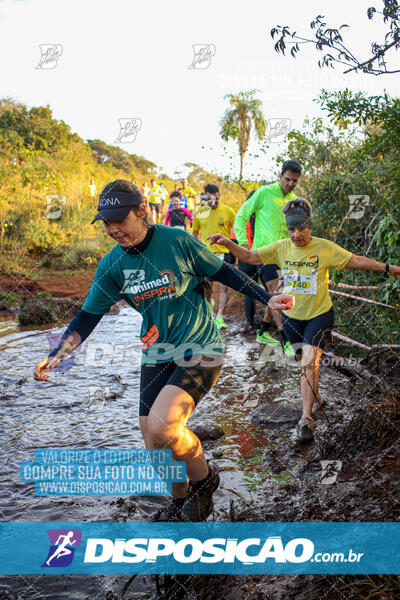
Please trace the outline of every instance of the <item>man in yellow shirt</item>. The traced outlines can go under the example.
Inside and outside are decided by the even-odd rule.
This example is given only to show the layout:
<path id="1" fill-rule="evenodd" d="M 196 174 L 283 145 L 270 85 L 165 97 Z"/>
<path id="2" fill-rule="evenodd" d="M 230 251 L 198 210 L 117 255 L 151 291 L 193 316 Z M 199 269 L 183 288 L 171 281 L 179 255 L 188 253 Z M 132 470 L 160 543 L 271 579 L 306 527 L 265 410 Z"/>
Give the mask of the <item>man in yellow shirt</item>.
<path id="1" fill-rule="evenodd" d="M 312 409 L 314 401 L 321 406 L 318 390 L 319 380 L 319 363 L 327 333 L 333 328 L 334 312 L 328 288 L 329 268 L 341 269 L 348 268 L 390 273 L 397 278 L 400 274 L 400 267 L 378 262 L 364 256 L 358 256 L 329 240 L 311 236 L 311 220 L 312 212 L 310 203 L 306 200 L 299 198 L 287 202 L 283 208 L 290 239 L 282 239 L 251 251 L 240 246 L 218 234 L 210 236 L 210 242 L 223 244 L 238 258 L 250 264 L 277 264 L 282 271 L 284 286 L 283 293 L 293 294 L 293 305 L 282 311 L 282 323 L 285 334 L 296 351 L 296 359 L 300 362 L 303 414 L 297 426 L 298 440 L 305 442 L 313 440 L 316 425 L 312 417 Z"/>
<path id="2" fill-rule="evenodd" d="M 182 188 L 182 195 L 186 197 L 187 199 L 187 207 L 189 211 L 193 213 L 194 212 L 195 204 L 195 199 L 196 193 L 193 188 L 189 186 L 186 179 L 182 179 L 184 180 L 181 180 Z"/>
<path id="3" fill-rule="evenodd" d="M 153 178 L 151 179 L 149 193 L 149 206 L 152 216 L 153 224 L 157 224 L 161 223 L 162 211 L 162 191 L 160 187 Z"/>
<path id="4" fill-rule="evenodd" d="M 212 184 L 208 184 L 204 187 L 203 204 L 195 213 L 192 225 L 194 236 L 202 241 L 207 247 L 212 252 L 222 260 L 231 264 L 235 262 L 234 258 L 225 245 L 210 244 L 207 238 L 212 234 L 218 232 L 223 236 L 230 237 L 231 230 L 235 219 L 235 213 L 231 207 L 220 203 L 220 195 L 218 186 Z M 220 283 L 220 289 L 218 309 L 218 313 L 215 320 L 218 329 L 227 328 L 223 318 L 223 313 L 227 299 L 227 290 L 225 286 Z M 211 301 L 211 310 L 213 310 L 213 301 Z"/>

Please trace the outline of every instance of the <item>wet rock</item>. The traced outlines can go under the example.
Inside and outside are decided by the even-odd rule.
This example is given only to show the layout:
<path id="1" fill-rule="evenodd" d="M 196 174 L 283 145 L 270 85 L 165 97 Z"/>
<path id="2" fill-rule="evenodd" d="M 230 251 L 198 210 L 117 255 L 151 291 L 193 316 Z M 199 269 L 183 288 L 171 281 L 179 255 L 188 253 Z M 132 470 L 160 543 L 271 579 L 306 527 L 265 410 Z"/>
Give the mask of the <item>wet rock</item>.
<path id="1" fill-rule="evenodd" d="M 67 298 L 37 297 L 37 296 L 29 299 L 23 303 L 19 315 L 19 325 L 39 325 L 51 323 L 71 318 L 79 311 L 82 303 L 78 301 Z"/>
<path id="2" fill-rule="evenodd" d="M 204 422 L 191 426 L 190 428 L 197 437 L 202 441 L 208 439 L 214 440 L 218 439 L 224 435 L 223 429 L 217 425 L 211 422 Z"/>
<path id="3" fill-rule="evenodd" d="M 253 424 L 263 427 L 270 427 L 286 425 L 290 427 L 294 426 L 301 416 L 301 411 L 290 406 L 280 404 L 276 405 L 265 404 L 256 408 L 250 415 L 250 419 Z"/>

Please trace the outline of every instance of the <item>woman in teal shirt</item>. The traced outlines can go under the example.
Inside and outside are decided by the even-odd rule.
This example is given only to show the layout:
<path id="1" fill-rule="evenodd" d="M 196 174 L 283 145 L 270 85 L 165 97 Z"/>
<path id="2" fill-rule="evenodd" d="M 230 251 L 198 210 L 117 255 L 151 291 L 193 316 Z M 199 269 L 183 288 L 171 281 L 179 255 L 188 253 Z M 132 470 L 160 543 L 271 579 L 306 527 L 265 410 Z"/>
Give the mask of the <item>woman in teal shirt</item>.
<path id="1" fill-rule="evenodd" d="M 185 461 L 190 483 L 173 483 L 173 499 L 158 516 L 159 520 L 182 520 L 195 521 L 204 519 L 213 511 L 212 495 L 220 483 L 217 468 L 208 465 L 204 457 L 200 440 L 185 426 L 197 403 L 217 381 L 222 365 L 223 349 L 221 339 L 204 296 L 205 278 L 213 279 L 249 295 L 274 308 L 283 308 L 291 296 L 271 296 L 249 278 L 219 259 L 189 233 L 162 225 L 149 226 L 146 217 L 146 207 L 139 189 L 129 181 L 116 180 L 105 187 L 99 197 L 98 212 L 94 220 L 103 220 L 106 233 L 118 243 L 99 263 L 93 282 L 83 307 L 67 328 L 58 345 L 48 357 L 38 363 L 35 369 L 35 379 L 47 380 L 45 372 L 58 367 L 63 359 L 87 338 L 99 321 L 116 301 L 123 299 L 143 316 L 141 333 L 142 355 L 139 416 L 142 435 L 147 448 L 171 448 L 175 460 Z"/>

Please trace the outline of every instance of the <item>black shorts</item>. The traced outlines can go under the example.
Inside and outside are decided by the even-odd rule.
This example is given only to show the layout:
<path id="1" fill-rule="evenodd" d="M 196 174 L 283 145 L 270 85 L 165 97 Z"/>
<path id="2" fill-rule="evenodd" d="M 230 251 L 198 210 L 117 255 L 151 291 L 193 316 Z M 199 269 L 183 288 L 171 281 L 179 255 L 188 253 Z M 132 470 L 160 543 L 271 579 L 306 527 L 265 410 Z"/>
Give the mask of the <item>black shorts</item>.
<path id="1" fill-rule="evenodd" d="M 140 392 L 139 416 L 148 416 L 152 406 L 163 387 L 167 385 L 174 385 L 182 389 L 192 397 L 196 405 L 207 393 L 211 389 L 218 379 L 222 366 L 222 354 L 221 357 L 202 355 L 199 359 L 199 363 L 190 367 L 180 366 L 174 361 L 166 363 L 152 364 L 142 363 L 141 369 Z M 211 362 L 212 366 L 207 366 L 207 362 Z"/>
<path id="2" fill-rule="evenodd" d="M 155 209 L 157 213 L 158 214 L 162 212 L 162 204 L 158 204 L 149 202 L 149 204 L 150 210 Z"/>
<path id="3" fill-rule="evenodd" d="M 306 344 L 323 348 L 334 322 L 334 310 L 332 306 L 330 310 L 309 320 L 300 320 L 291 318 L 282 312 L 282 324 L 285 335 L 292 345 L 296 353 L 300 354 L 303 344 Z"/>
<path id="4" fill-rule="evenodd" d="M 279 267 L 275 264 L 267 264 L 263 265 L 257 265 L 257 272 L 259 277 L 264 284 L 272 280 L 280 278 L 278 273 Z"/>

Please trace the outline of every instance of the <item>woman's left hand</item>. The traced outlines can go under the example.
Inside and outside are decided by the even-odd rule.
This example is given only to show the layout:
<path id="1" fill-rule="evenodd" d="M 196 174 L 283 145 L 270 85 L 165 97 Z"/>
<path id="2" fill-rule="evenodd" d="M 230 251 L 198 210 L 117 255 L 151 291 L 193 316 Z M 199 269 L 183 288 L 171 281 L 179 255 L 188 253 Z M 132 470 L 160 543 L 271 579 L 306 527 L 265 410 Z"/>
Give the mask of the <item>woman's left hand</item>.
<path id="1" fill-rule="evenodd" d="M 295 298 L 293 295 L 285 294 L 280 294 L 272 296 L 272 297 L 268 303 L 269 307 L 274 310 L 290 310 L 294 306 L 295 302 Z"/>

